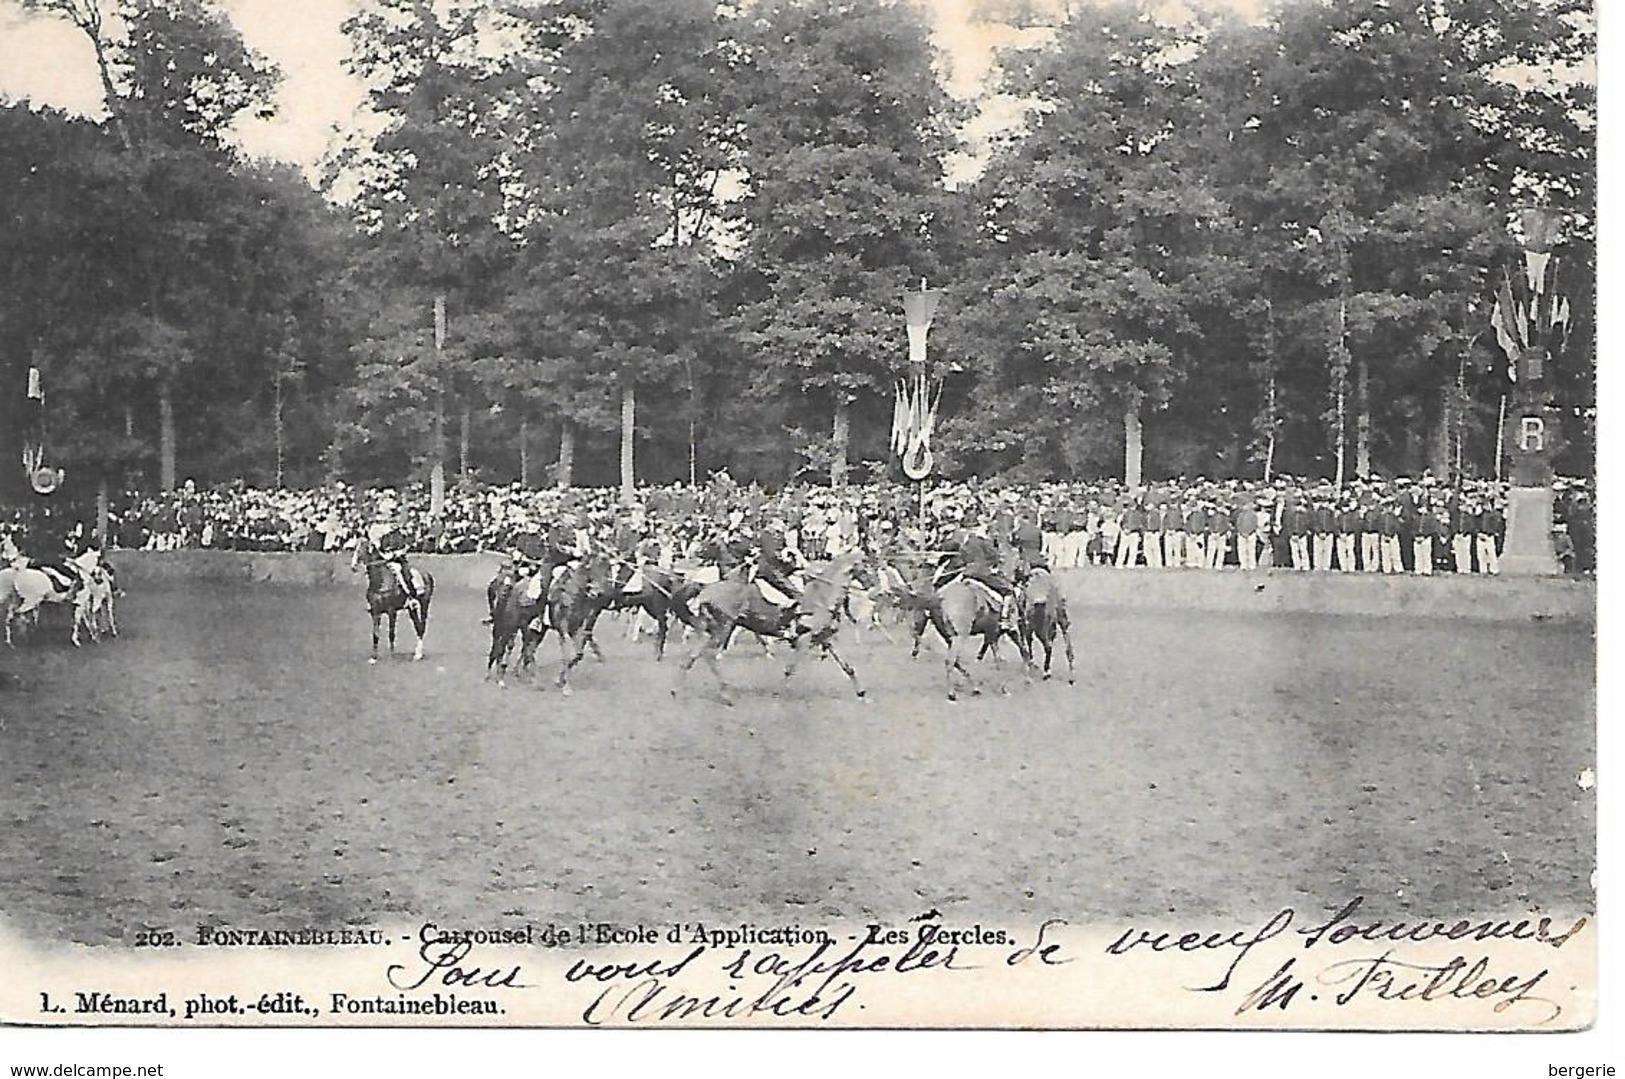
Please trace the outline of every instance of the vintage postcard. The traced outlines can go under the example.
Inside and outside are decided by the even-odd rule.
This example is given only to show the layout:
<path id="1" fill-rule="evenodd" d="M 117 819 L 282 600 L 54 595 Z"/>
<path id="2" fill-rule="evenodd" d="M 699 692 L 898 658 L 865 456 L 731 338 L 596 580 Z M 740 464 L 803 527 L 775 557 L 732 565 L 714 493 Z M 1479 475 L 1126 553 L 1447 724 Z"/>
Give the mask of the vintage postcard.
<path id="1" fill-rule="evenodd" d="M 0 1023 L 27 1028 L 650 1028 L 1574 1032 L 1598 1021 L 1597 282 L 1596 13 L 1580 0 L 1151 3 L 1147 0 L 542 0 L 12 0 L 0 3 L 0 533 L 0 815 Z"/>

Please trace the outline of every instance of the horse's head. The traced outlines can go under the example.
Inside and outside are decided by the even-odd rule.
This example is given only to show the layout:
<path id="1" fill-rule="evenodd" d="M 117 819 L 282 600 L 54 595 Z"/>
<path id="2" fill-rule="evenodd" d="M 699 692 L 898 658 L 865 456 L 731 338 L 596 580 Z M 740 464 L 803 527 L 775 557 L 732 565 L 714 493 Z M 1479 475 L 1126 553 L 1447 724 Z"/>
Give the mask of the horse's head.
<path id="1" fill-rule="evenodd" d="M 603 555 L 593 555 L 583 564 L 584 592 L 595 599 L 613 595 L 630 578 L 631 565 L 626 565 L 626 576 L 620 576 L 618 563 Z"/>
<path id="2" fill-rule="evenodd" d="M 872 587 L 877 577 L 877 559 L 869 552 L 861 548 L 857 548 L 837 556 L 830 564 L 831 576 L 843 582 L 846 587 Z"/>
<path id="3" fill-rule="evenodd" d="M 1000 544 L 994 562 L 994 568 L 1003 577 L 1014 579 L 1025 572 L 1025 564 L 1017 548 Z"/>
<path id="4" fill-rule="evenodd" d="M 557 582 L 555 595 L 569 606 L 587 600 L 596 600 L 612 595 L 616 587 L 616 567 L 606 556 L 596 554 L 569 562 Z"/>

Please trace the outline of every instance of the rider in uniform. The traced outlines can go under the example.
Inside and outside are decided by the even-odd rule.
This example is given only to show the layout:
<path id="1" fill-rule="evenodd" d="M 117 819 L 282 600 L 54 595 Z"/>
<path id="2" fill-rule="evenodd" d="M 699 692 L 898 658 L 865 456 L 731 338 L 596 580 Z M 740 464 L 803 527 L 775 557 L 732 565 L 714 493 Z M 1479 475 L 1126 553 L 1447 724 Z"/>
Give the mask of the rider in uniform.
<path id="1" fill-rule="evenodd" d="M 969 530 L 944 562 L 944 570 L 981 583 L 993 590 L 1000 600 L 1000 627 L 1013 632 L 1017 627 L 1017 612 L 1015 584 L 999 571 L 999 550 L 997 544 L 987 536 L 984 528 L 977 527 Z"/>
<path id="2" fill-rule="evenodd" d="M 74 520 L 70 526 L 67 516 L 48 509 L 35 520 L 35 526 L 25 539 L 28 564 L 47 573 L 61 590 L 71 590 L 84 580 L 85 575 L 76 559 L 88 549 L 87 531 L 81 521 Z"/>
<path id="3" fill-rule="evenodd" d="M 367 537 L 374 557 L 390 566 L 407 598 L 407 604 L 415 612 L 422 602 L 413 577 L 407 565 L 407 553 L 409 541 L 401 524 L 399 506 L 393 497 L 380 498 L 375 511 L 375 520 L 367 527 Z"/>
<path id="4" fill-rule="evenodd" d="M 756 578 L 767 582 L 793 602 L 800 598 L 801 591 L 792 581 L 792 576 L 801 569 L 799 554 L 786 536 L 784 523 L 775 516 L 762 531 L 757 541 L 756 568 Z"/>
<path id="5" fill-rule="evenodd" d="M 520 508 L 511 512 L 513 530 L 508 541 L 508 567 L 493 595 L 491 606 L 493 612 L 501 607 L 515 588 L 527 584 L 541 569 L 552 566 L 548 538 L 535 524 L 526 510 Z M 493 619 L 488 616 L 484 621 L 488 625 Z"/>

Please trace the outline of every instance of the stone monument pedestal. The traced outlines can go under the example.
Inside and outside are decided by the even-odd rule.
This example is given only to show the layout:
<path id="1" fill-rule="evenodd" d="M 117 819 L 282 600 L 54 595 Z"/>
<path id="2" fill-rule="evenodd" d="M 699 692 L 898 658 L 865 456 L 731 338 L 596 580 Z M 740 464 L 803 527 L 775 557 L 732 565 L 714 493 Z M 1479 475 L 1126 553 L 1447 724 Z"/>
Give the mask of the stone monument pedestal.
<path id="1" fill-rule="evenodd" d="M 1556 556 L 1552 538 L 1553 516 L 1553 492 L 1550 486 L 1536 487 L 1513 487 L 1508 490 L 1505 540 L 1499 564 L 1501 574 L 1511 576 L 1557 576 L 1561 574 L 1561 566 Z"/>

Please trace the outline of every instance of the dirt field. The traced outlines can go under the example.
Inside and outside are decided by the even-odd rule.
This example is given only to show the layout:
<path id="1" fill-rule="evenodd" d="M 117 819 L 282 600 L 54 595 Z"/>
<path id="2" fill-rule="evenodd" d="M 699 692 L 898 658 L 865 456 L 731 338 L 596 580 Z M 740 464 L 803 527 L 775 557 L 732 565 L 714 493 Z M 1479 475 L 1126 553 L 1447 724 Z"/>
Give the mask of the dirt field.
<path id="1" fill-rule="evenodd" d="M 141 927 L 189 930 L 201 921 L 269 928 L 430 919 L 446 924 L 715 921 L 813 925 L 904 918 L 930 908 L 1010 924 L 1178 913 L 1223 920 L 1365 896 L 1372 912 L 1448 915 L 1490 909 L 1590 910 L 1596 804 L 1575 776 L 1594 762 L 1593 638 L 1586 625 L 1079 610 L 1080 684 L 1036 683 L 952 705 L 943 700 L 940 649 L 911 664 L 904 648 L 873 637 L 848 649 L 873 700 L 858 704 L 833 663 L 810 664 L 786 686 L 778 664 L 744 647 L 724 661 L 741 701 L 723 708 L 701 667 L 673 701 L 683 645 L 661 666 L 612 619 L 598 632 L 608 661 L 583 663 L 568 701 L 544 679 L 505 690 L 482 683 L 485 636 L 478 593 L 452 589 L 437 597 L 425 662 L 400 659 L 370 667 L 360 591 L 209 583 L 134 593 L 121 601 L 122 639 L 81 650 L 39 639 L 0 657 L 0 809 L 9 837 L 0 851 L 0 915 L 33 939 L 126 944 Z M 542 650 L 544 674 L 557 669 L 557 648 Z"/>

